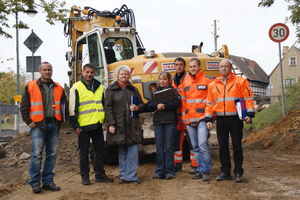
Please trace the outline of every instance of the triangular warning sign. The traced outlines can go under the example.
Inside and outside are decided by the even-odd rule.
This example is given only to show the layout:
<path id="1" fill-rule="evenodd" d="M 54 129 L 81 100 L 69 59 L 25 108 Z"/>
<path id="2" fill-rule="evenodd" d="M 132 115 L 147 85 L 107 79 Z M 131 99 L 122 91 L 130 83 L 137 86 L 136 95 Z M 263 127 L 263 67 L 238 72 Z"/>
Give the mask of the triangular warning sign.
<path id="1" fill-rule="evenodd" d="M 151 75 L 153 74 L 151 74 L 148 80 L 149 81 L 156 81 L 154 77 Z"/>

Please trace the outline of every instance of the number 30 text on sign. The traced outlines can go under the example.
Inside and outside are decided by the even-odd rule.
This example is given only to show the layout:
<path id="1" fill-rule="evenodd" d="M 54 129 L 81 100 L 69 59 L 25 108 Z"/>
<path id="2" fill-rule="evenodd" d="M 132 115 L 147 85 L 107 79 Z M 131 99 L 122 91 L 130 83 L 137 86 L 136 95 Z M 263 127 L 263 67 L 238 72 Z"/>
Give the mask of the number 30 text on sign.
<path id="1" fill-rule="evenodd" d="M 278 24 L 274 24 L 270 29 L 269 32 L 269 36 L 271 40 L 278 43 L 281 42 L 285 41 L 288 37 L 289 35 L 289 31 L 288 27 L 284 24 L 280 23 L 276 23 Z"/>

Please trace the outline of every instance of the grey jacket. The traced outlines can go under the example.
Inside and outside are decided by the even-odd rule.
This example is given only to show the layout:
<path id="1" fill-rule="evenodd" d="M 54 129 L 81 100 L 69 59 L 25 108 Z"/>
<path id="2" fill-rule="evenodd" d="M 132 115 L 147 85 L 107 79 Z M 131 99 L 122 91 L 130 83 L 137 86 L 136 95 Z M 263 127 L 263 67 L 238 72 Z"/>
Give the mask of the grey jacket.
<path id="1" fill-rule="evenodd" d="M 108 131 L 107 130 L 106 141 L 109 145 L 121 144 L 125 144 L 127 145 L 140 143 L 142 141 L 143 137 L 142 131 L 139 119 L 139 117 L 135 118 L 131 116 L 130 106 L 131 102 L 131 96 L 136 96 L 138 100 L 137 102 L 139 110 L 138 111 L 139 113 L 143 111 L 145 106 L 139 93 L 138 89 L 129 83 L 125 88 L 120 87 L 117 82 L 113 82 L 106 90 L 105 111 L 105 116 L 106 122 L 108 126 L 108 130 L 110 125 L 114 125 L 116 130 L 114 134 L 112 134 Z"/>

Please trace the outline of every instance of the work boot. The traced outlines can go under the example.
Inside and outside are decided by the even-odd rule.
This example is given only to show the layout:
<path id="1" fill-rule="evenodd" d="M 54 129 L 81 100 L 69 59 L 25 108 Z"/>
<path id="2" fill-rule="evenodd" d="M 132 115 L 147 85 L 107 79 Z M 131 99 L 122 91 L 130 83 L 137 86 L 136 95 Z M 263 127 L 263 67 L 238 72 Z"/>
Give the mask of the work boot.
<path id="1" fill-rule="evenodd" d="M 107 176 L 102 176 L 104 177 L 97 178 L 96 177 L 95 182 L 103 182 L 108 183 L 109 182 L 113 182 L 115 181 Z"/>
<path id="2" fill-rule="evenodd" d="M 201 179 L 202 178 L 202 174 L 199 172 L 195 173 L 197 174 L 191 176 L 192 179 Z"/>
<path id="3" fill-rule="evenodd" d="M 35 193 L 40 193 L 42 190 L 39 184 L 32 186 L 32 192 Z"/>
<path id="4" fill-rule="evenodd" d="M 237 174 L 235 177 L 235 181 L 236 183 L 240 183 L 243 182 L 243 178 L 242 178 L 241 174 Z"/>
<path id="5" fill-rule="evenodd" d="M 182 171 L 182 163 L 176 163 L 175 166 L 175 173 L 180 172 L 178 171 Z"/>
<path id="6" fill-rule="evenodd" d="M 189 174 L 196 174 L 197 172 L 197 167 L 191 166 L 191 169 L 189 170 Z"/>
<path id="7" fill-rule="evenodd" d="M 174 179 L 174 175 L 170 174 L 169 173 L 166 177 L 166 179 Z"/>
<path id="8" fill-rule="evenodd" d="M 82 177 L 82 184 L 85 185 L 90 185 L 90 181 L 89 176 L 85 176 L 87 177 Z"/>
<path id="9" fill-rule="evenodd" d="M 46 190 L 55 191 L 60 191 L 61 188 L 58 186 L 57 186 L 53 183 L 52 183 L 48 185 L 44 185 L 43 184 L 42 189 Z"/>
<path id="10" fill-rule="evenodd" d="M 221 175 L 217 176 L 216 179 L 218 181 L 228 180 L 232 180 L 232 178 L 230 174 L 221 173 Z"/>
<path id="11" fill-rule="evenodd" d="M 205 171 L 202 175 L 202 179 L 205 183 L 205 181 L 210 181 L 210 174 L 209 173 L 205 173 Z"/>

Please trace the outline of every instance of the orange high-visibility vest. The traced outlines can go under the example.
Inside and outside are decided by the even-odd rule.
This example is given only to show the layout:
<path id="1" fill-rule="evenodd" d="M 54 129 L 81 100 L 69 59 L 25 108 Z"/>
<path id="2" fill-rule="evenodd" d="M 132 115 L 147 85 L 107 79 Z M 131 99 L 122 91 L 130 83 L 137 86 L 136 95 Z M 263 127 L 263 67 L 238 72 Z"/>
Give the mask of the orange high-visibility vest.
<path id="1" fill-rule="evenodd" d="M 232 116 L 237 115 L 237 112 L 234 100 L 239 99 L 244 99 L 247 112 L 254 112 L 254 103 L 253 105 L 254 99 L 253 94 L 249 85 L 249 82 L 244 78 L 231 73 L 231 77 L 227 81 L 225 86 L 221 79 L 221 75 L 216 78 L 213 82 L 209 84 L 209 90 L 207 100 L 207 106 L 205 112 L 205 117 L 212 118 L 214 113 L 218 116 Z"/>
<path id="2" fill-rule="evenodd" d="M 37 84 L 37 80 L 33 80 L 35 81 L 29 81 L 28 84 L 28 91 L 30 95 L 30 101 L 31 105 L 30 110 L 30 118 L 31 118 L 33 122 L 39 122 L 43 120 L 44 116 L 43 101 L 41 92 L 39 87 Z M 61 110 L 61 98 L 63 93 L 63 89 L 60 85 L 59 83 L 55 82 L 53 82 L 59 86 L 54 86 L 53 93 L 54 98 L 55 116 L 57 120 L 62 121 Z"/>
<path id="3" fill-rule="evenodd" d="M 205 75 L 201 69 L 195 76 L 195 78 L 190 74 L 189 73 L 190 78 L 184 82 L 182 88 L 183 90 L 181 94 L 182 98 L 182 103 L 181 110 L 182 114 L 182 119 L 185 125 L 186 124 L 197 123 L 205 118 L 205 113 L 206 101 L 208 90 L 208 84 L 214 80 L 214 79 L 210 77 Z"/>
<path id="4" fill-rule="evenodd" d="M 182 86 L 184 82 L 190 78 L 188 74 L 189 73 L 183 72 L 185 73 L 181 79 L 179 84 L 177 87 L 174 82 L 174 78 L 173 77 L 172 85 L 174 89 L 176 89 L 181 96 L 182 99 L 182 95 L 181 95 L 183 90 Z M 177 114 L 181 114 L 181 108 L 180 108 L 178 109 L 177 110 Z M 183 101 L 180 102 L 183 103 Z"/>

